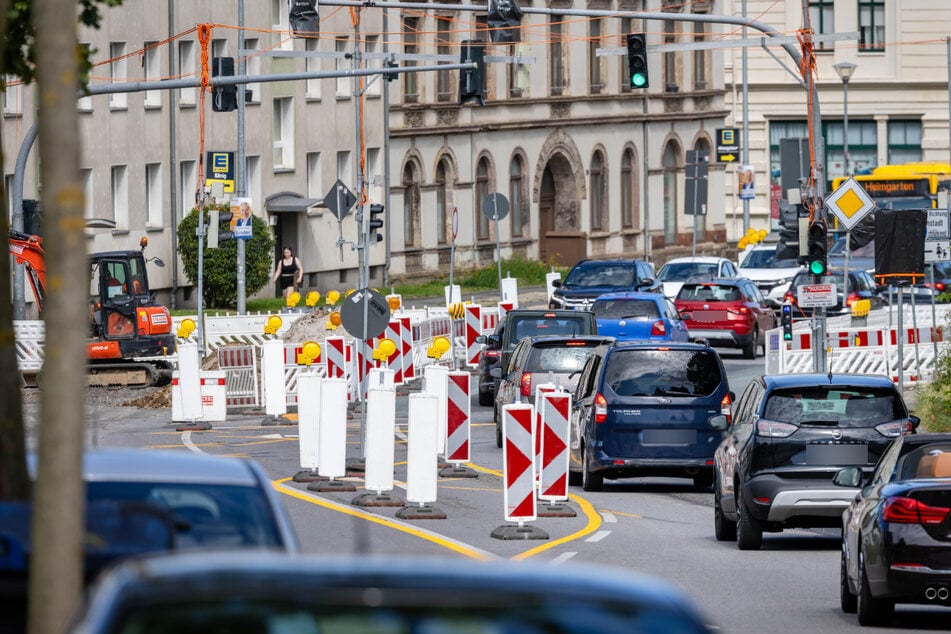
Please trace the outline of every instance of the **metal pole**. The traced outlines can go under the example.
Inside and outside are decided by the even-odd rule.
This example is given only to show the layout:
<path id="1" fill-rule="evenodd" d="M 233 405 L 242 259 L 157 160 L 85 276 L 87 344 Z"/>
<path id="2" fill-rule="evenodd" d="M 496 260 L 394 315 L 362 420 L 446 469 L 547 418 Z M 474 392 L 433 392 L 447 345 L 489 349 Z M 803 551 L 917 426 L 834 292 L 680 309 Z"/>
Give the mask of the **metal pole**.
<path id="1" fill-rule="evenodd" d="M 903 390 L 904 376 L 903 364 L 904 360 L 903 341 L 902 335 L 903 331 L 903 287 L 900 286 L 896 288 L 898 300 L 897 315 L 897 327 L 896 338 L 898 351 L 897 358 L 897 368 L 898 386 L 899 390 Z"/>
<path id="2" fill-rule="evenodd" d="M 388 286 L 390 282 L 389 277 L 391 254 L 391 232 L 390 221 L 391 217 L 390 204 L 390 157 L 389 92 L 390 81 L 381 76 L 379 80 L 383 84 L 382 89 L 384 144 L 383 152 L 384 158 L 384 237 L 385 259 L 383 270 L 383 285 Z M 382 27 L 384 35 L 383 42 L 383 54 L 389 53 L 388 31 L 388 10 L 384 7 L 382 17 Z"/>
<path id="3" fill-rule="evenodd" d="M 851 230 L 847 228 L 845 236 L 845 248 L 843 290 L 843 307 L 845 307 L 849 291 L 849 278 L 850 256 L 850 240 Z"/>
<path id="4" fill-rule="evenodd" d="M 742 49 L 742 98 L 743 102 L 742 111 L 743 122 L 742 133 L 742 161 L 744 166 L 749 164 L 749 112 L 748 105 L 749 101 L 748 84 L 748 49 L 745 45 Z M 742 199 L 743 209 L 743 226 L 744 236 L 749 229 L 751 224 L 750 213 L 750 199 Z M 742 17 L 747 18 L 747 0 L 742 0 Z M 741 38 L 747 38 L 747 28 L 743 26 Z"/>
<path id="5" fill-rule="evenodd" d="M 949 149 L 951 149 L 951 36 L 946 38 L 948 78 L 947 77 L 948 89 L 949 117 L 949 124 L 948 128 L 949 136 Z"/>
<path id="6" fill-rule="evenodd" d="M 644 258 L 649 261 L 651 256 L 650 217 L 649 211 L 650 207 L 649 188 L 649 155 L 648 146 L 649 140 L 648 117 L 649 113 L 648 108 L 648 89 L 645 89 L 642 97 L 643 115 L 642 132 L 643 178 L 643 214 L 644 222 L 643 226 L 644 242 Z"/>
<path id="7" fill-rule="evenodd" d="M 237 85 L 237 116 L 236 181 L 235 190 L 239 198 L 247 195 L 245 166 L 245 98 L 246 84 L 242 83 Z M 246 239 L 237 237 L 237 259 L 236 263 L 237 285 L 237 314 L 246 314 Z M 246 75 L 246 59 L 241 53 L 245 47 L 245 34 L 244 30 L 245 14 L 244 0 L 238 0 L 238 75 Z M 251 201 L 259 204 L 263 201 Z"/>
<path id="8" fill-rule="evenodd" d="M 180 203 L 178 186 L 177 142 L 177 114 L 178 108 L 176 102 L 177 93 L 173 90 L 169 90 L 168 94 L 169 102 L 169 159 L 170 207 L 171 250 L 172 270 L 170 309 L 174 310 L 176 306 L 176 299 L 178 288 L 178 236 L 177 232 L 178 218 L 178 211 Z M 175 49 L 176 45 L 174 21 L 174 0 L 168 0 L 168 51 L 169 63 L 168 76 L 177 76 Z"/>
<path id="9" fill-rule="evenodd" d="M 935 286 L 934 264 L 930 264 L 931 288 L 931 311 L 932 321 L 931 325 L 932 331 L 932 340 L 934 359 L 936 365 L 938 358 L 938 349 L 936 331 L 937 327 L 936 314 L 936 300 L 937 290 Z"/>
<path id="10" fill-rule="evenodd" d="M 495 233 L 496 243 L 498 280 L 500 295 L 500 301 L 502 301 L 502 273 L 501 254 L 499 230 L 498 196 L 497 193 L 492 197 L 493 203 L 493 214 L 495 225 Z"/>
<path id="11" fill-rule="evenodd" d="M 363 157 L 362 148 L 362 121 L 360 117 L 360 101 L 362 94 L 360 88 L 360 76 L 353 76 L 353 92 L 356 153 L 355 151 L 356 182 L 358 197 L 356 218 L 359 223 L 359 232 L 362 236 L 362 247 L 358 247 L 362 256 L 360 289 L 369 289 L 369 251 L 370 241 L 369 223 L 363 215 L 365 192 L 362 164 Z M 367 398 L 364 385 L 369 383 L 360 382 L 361 409 L 358 460 L 365 464 Z M 360 27 L 361 8 L 357 7 L 354 23 L 354 44 L 353 67 L 354 71 L 361 70 Z M 365 336 L 368 328 L 368 315 L 369 297 L 365 294 L 363 300 L 362 330 Z M 363 341 L 364 350 L 368 344 Z"/>
<path id="12" fill-rule="evenodd" d="M 846 176 L 852 176 L 851 162 L 849 156 L 849 131 L 848 108 L 848 88 L 849 82 L 848 78 L 843 78 L 844 102 L 844 113 L 843 117 L 844 137 L 843 146 L 844 152 L 845 168 Z"/>
<path id="13" fill-rule="evenodd" d="M 13 211 L 11 227 L 19 232 L 24 230 L 23 207 L 23 196 L 25 173 L 27 160 L 38 134 L 38 122 L 34 122 L 27 131 L 19 149 L 16 161 L 12 187 L 12 195 Z M 14 264 L 14 286 L 13 290 L 14 312 L 14 320 L 25 320 L 25 276 L 23 264 Z"/>

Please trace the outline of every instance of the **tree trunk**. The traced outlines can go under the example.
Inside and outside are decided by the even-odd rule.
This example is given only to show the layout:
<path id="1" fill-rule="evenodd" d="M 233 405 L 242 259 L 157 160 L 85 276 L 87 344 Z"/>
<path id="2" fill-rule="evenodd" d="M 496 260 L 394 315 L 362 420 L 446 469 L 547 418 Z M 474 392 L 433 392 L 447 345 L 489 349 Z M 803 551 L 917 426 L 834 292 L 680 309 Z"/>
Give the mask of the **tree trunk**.
<path id="1" fill-rule="evenodd" d="M 34 486 L 29 593 L 29 633 L 34 634 L 56 634 L 61 633 L 80 600 L 82 589 L 82 544 L 84 532 L 85 490 L 81 464 L 84 445 L 86 374 L 86 336 L 89 281 L 86 241 L 84 235 L 84 192 L 79 172 L 80 138 L 76 100 L 79 83 L 76 0 L 33 0 L 32 8 L 36 34 L 35 46 L 38 87 L 39 156 L 48 286 L 48 295 L 43 312 L 46 332 L 45 359 L 41 380 L 37 478 Z"/>

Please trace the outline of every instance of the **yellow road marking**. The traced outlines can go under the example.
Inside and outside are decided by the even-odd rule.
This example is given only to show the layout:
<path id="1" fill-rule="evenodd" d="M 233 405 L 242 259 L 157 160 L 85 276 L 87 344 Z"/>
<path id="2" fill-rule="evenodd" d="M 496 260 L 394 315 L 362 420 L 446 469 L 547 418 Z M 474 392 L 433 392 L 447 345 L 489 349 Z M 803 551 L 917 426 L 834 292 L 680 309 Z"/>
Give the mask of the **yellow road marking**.
<path id="1" fill-rule="evenodd" d="M 640 519 L 643 517 L 637 514 L 626 513 L 615 511 L 606 510 L 602 512 L 604 512 L 622 516 L 635 518 Z"/>
<path id="2" fill-rule="evenodd" d="M 592 533 L 600 528 L 602 521 L 600 514 L 594 509 L 593 505 L 583 498 L 575 495 L 569 495 L 569 498 L 577 503 L 588 519 L 587 525 L 582 529 L 564 537 L 548 542 L 537 547 L 523 552 L 513 557 L 512 560 L 519 561 L 524 560 L 568 542 L 579 539 Z"/>

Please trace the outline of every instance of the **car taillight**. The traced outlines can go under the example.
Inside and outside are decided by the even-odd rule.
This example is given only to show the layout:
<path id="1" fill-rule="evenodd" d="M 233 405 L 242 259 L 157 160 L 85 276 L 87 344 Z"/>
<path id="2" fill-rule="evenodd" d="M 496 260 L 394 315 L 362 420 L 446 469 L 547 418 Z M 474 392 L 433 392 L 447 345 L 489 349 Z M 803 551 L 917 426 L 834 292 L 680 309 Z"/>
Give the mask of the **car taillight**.
<path id="1" fill-rule="evenodd" d="M 726 416 L 728 424 L 732 424 L 732 401 L 730 395 L 726 394 L 721 400 L 721 414 Z"/>
<path id="2" fill-rule="evenodd" d="M 500 356 L 500 350 L 491 349 L 490 350 L 486 350 L 482 353 L 488 358 L 496 358 Z"/>
<path id="3" fill-rule="evenodd" d="M 798 430 L 797 426 L 792 424 L 766 420 L 761 419 L 757 421 L 756 434 L 760 436 L 767 437 L 781 438 L 790 436 L 793 433 Z"/>
<path id="4" fill-rule="evenodd" d="M 795 305 L 796 301 L 796 300 L 791 291 L 787 291 L 784 295 L 784 302 L 789 302 Z"/>
<path id="5" fill-rule="evenodd" d="M 850 292 L 846 299 L 846 306 L 848 307 L 852 306 L 852 304 L 860 299 L 857 293 L 853 292 Z"/>
<path id="6" fill-rule="evenodd" d="M 666 333 L 666 327 L 664 321 L 655 321 L 652 325 L 651 332 L 651 336 L 664 336 Z"/>
<path id="7" fill-rule="evenodd" d="M 913 433 L 914 429 L 912 421 L 906 419 L 882 424 L 875 426 L 876 431 L 887 437 L 897 437 L 899 436 Z"/>
<path id="8" fill-rule="evenodd" d="M 526 372 L 521 375 L 520 382 L 520 395 L 527 398 L 531 396 L 532 373 Z"/>
<path id="9" fill-rule="evenodd" d="M 726 312 L 739 315 L 747 315 L 751 312 L 749 310 L 746 306 L 742 306 L 738 308 L 728 308 Z"/>
<path id="10" fill-rule="evenodd" d="M 935 285 L 935 289 L 940 292 L 944 292 L 945 288 L 945 285 L 941 282 L 936 282 Z"/>
<path id="11" fill-rule="evenodd" d="M 895 523 L 936 525 L 943 523 L 951 512 L 951 508 L 930 506 L 912 498 L 904 497 L 891 497 L 885 502 L 882 513 L 883 520 Z"/>
<path id="12" fill-rule="evenodd" d="M 594 402 L 594 422 L 599 424 L 605 422 L 607 418 L 607 403 L 602 394 L 598 393 L 595 397 Z"/>

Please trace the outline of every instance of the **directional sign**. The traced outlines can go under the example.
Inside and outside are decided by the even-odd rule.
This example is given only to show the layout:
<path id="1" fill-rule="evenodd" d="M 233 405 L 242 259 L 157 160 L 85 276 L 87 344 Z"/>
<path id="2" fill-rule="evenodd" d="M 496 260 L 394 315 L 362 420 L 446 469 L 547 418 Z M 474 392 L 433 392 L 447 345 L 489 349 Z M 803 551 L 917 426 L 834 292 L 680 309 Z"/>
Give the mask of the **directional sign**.
<path id="1" fill-rule="evenodd" d="M 928 214 L 926 236 L 926 240 L 946 240 L 950 238 L 949 231 L 949 217 L 947 209 L 927 209 Z"/>
<path id="2" fill-rule="evenodd" d="M 324 204 L 338 220 L 342 220 L 349 214 L 351 209 L 357 200 L 354 194 L 339 178 L 324 198 Z"/>
<path id="3" fill-rule="evenodd" d="M 717 142 L 716 153 L 717 161 L 723 163 L 733 163 L 740 159 L 739 154 L 740 150 L 738 128 L 720 128 L 716 130 Z"/>
<path id="4" fill-rule="evenodd" d="M 834 284 L 814 284 L 810 285 L 801 285 L 797 286 L 797 303 L 801 308 L 828 307 L 835 306 L 836 302 L 836 289 Z"/>
<path id="5" fill-rule="evenodd" d="M 206 186 L 210 186 L 214 182 L 221 182 L 224 188 L 223 191 L 232 194 L 235 190 L 234 152 L 220 152 L 208 151 L 206 154 Z"/>
<path id="6" fill-rule="evenodd" d="M 850 230 L 867 214 L 875 208 L 875 203 L 862 186 L 854 178 L 850 177 L 825 199 L 825 207 L 836 217 L 846 230 Z"/>
<path id="7" fill-rule="evenodd" d="M 947 240 L 926 240 L 924 244 L 924 262 L 929 263 L 951 261 L 951 241 Z"/>

